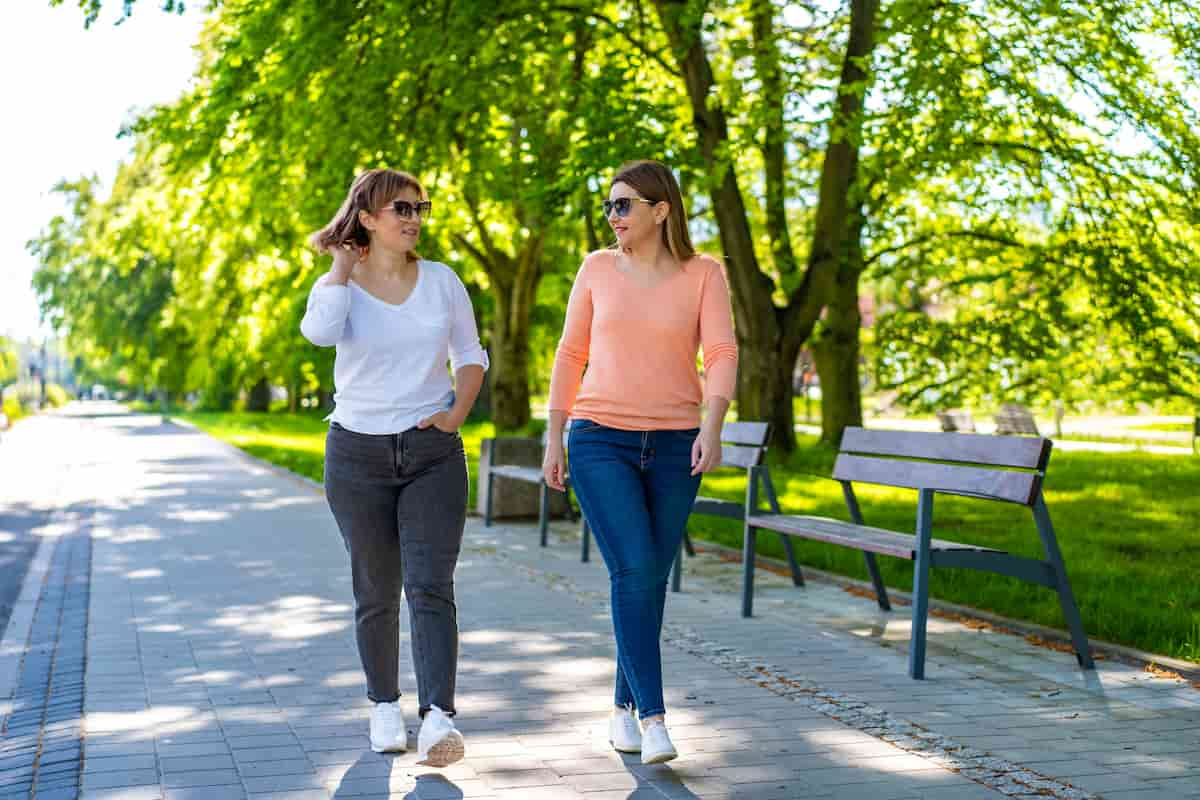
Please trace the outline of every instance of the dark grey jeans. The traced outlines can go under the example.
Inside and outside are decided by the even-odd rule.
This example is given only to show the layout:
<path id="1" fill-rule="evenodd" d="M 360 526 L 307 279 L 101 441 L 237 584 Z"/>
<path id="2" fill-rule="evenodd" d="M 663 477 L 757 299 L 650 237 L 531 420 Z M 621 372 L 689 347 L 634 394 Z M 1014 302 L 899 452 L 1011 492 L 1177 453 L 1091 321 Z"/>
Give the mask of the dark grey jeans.
<path id="1" fill-rule="evenodd" d="M 431 704 L 453 714 L 458 650 L 458 634 L 453 578 L 464 532 L 468 492 L 466 460 L 461 437 L 432 427 L 423 430 L 414 428 L 398 434 L 373 435 L 351 432 L 333 422 L 326 439 L 325 493 L 351 559 L 357 642 L 371 701 L 390 702 L 398 699 L 399 611 L 402 589 L 409 605 L 412 652 L 422 716 Z"/>

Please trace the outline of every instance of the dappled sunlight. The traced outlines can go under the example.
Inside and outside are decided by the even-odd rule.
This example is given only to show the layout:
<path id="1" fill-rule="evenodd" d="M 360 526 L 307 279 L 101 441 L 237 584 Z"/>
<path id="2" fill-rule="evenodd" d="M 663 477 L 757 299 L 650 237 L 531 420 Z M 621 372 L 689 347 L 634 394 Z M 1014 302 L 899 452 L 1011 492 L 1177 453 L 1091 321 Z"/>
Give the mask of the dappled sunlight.
<path id="1" fill-rule="evenodd" d="M 502 631 L 494 629 L 481 629 L 462 632 L 459 640 L 465 644 L 496 644 L 510 642 L 516 642 L 528 637 L 528 633 L 520 631 Z"/>
<path id="2" fill-rule="evenodd" d="M 217 615 L 210 624 L 219 628 L 232 628 L 243 634 L 251 634 L 269 639 L 300 640 L 341 632 L 350 628 L 354 622 L 346 616 L 349 609 L 345 604 L 330 602 L 313 596 L 291 596 L 278 599 L 262 606 L 238 606 L 227 608 Z"/>
<path id="3" fill-rule="evenodd" d="M 162 534 L 156 529 L 149 526 L 129 525 L 114 529 L 103 526 L 97 526 L 93 528 L 92 533 L 93 538 L 106 539 L 118 544 L 131 544 L 163 540 Z"/>
<path id="4" fill-rule="evenodd" d="M 571 658 L 561 657 L 547 661 L 541 671 L 544 675 L 552 676 L 557 680 L 564 678 L 610 678 L 614 671 L 614 664 L 612 660 L 598 657 L 588 658 Z"/>
<path id="5" fill-rule="evenodd" d="M 344 688 L 361 686 L 365 685 L 365 679 L 360 669 L 354 669 L 335 672 L 324 677 L 321 681 L 321 685 L 331 688 Z"/>
<path id="6" fill-rule="evenodd" d="M 91 712 L 84 715 L 84 724 L 89 738 L 116 735 L 127 741 L 147 740 L 172 734 L 179 734 L 202 730 L 212 724 L 211 712 L 191 706 L 156 705 L 145 710 L 118 712 Z"/>
<path id="7" fill-rule="evenodd" d="M 175 683 L 186 684 L 221 685 L 230 683 L 245 676 L 245 673 L 223 670 L 212 670 L 198 673 L 192 672 L 178 679 Z"/>
<path id="8" fill-rule="evenodd" d="M 175 508 L 162 513 L 163 518 L 181 522 L 216 522 L 228 520 L 231 516 L 230 511 L 219 511 L 211 509 L 181 508 Z"/>
<path id="9" fill-rule="evenodd" d="M 277 510 L 283 508 L 294 506 L 304 506 L 313 505 L 314 501 L 313 497 L 282 497 L 267 501 L 256 501 L 245 506 L 244 509 L 257 512 Z"/>

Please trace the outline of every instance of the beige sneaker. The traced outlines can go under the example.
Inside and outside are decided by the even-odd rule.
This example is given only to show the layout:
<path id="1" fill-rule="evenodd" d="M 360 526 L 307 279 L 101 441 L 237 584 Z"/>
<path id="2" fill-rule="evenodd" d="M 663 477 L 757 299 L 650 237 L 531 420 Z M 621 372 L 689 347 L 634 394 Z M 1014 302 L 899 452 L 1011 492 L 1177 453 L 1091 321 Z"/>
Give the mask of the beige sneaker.
<path id="1" fill-rule="evenodd" d="M 418 736 L 418 764 L 436 767 L 445 767 L 462 759 L 465 754 L 465 744 L 462 734 L 457 730 L 451 717 L 437 706 L 432 706 L 424 718 Z"/>

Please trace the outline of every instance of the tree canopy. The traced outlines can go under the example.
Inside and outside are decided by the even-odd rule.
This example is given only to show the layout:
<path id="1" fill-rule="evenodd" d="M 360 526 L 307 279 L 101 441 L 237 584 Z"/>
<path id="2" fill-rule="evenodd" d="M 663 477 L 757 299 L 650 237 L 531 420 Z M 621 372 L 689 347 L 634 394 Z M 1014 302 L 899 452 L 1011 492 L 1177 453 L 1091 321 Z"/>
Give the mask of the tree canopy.
<path id="1" fill-rule="evenodd" d="M 659 158 L 678 170 L 700 247 L 723 257 L 729 275 L 741 352 L 738 413 L 773 422 L 777 446 L 792 447 L 792 370 L 802 350 L 810 350 L 823 384 L 823 438 L 836 442 L 845 426 L 860 421 L 863 377 L 910 408 L 1116 396 L 1200 395 L 1200 268 L 1197 264 L 1200 10 L 1191 6 L 1030 0 L 948 3 L 915 0 L 784 3 L 767 0 L 657 0 L 645 3 L 534 0 L 389 3 L 379 0 L 223 0 L 211 3 L 194 84 L 176 102 L 150 110 L 131 126 L 137 153 L 109 188 L 83 177 L 59 185 L 71 208 L 30 245 L 43 265 L 35 281 L 46 313 L 90 359 L 119 359 L 136 383 L 177 393 L 201 389 L 211 405 L 227 406 L 241 388 L 266 380 L 297 393 L 329 389 L 331 356 L 302 341 L 297 326 L 308 288 L 326 265 L 303 241 L 335 211 L 356 171 L 385 164 L 417 172 L 435 196 L 435 218 L 421 249 L 459 269 L 471 288 L 493 358 L 490 378 L 496 423 L 512 430 L 529 420 L 532 393 L 544 387 L 571 276 L 585 252 L 610 242 L 597 205 L 616 166 L 633 157 Z M 869 305 L 873 319 L 863 341 L 861 310 Z M 102 2 L 81 0 L 89 23 Z"/>

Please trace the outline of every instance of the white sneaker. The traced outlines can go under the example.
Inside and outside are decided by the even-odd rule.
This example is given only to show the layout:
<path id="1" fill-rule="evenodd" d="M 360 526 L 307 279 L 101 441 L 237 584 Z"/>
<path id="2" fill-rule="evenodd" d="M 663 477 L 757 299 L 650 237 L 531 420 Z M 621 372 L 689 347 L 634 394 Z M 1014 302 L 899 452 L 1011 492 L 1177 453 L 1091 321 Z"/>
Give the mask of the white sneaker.
<path id="1" fill-rule="evenodd" d="M 407 747 L 407 731 L 398 701 L 387 703 L 376 703 L 370 713 L 370 744 L 373 751 L 378 753 L 389 752 L 404 753 Z"/>
<path id="2" fill-rule="evenodd" d="M 445 767 L 462 759 L 465 754 L 465 744 L 462 734 L 457 730 L 451 717 L 437 706 L 432 706 L 424 718 L 418 736 L 418 764 L 436 767 Z"/>
<path id="3" fill-rule="evenodd" d="M 644 728 L 642 733 L 643 741 L 641 752 L 643 764 L 654 764 L 661 763 L 675 759 L 678 754 L 671 741 L 665 723 L 660 721 L 652 723 Z"/>
<path id="4" fill-rule="evenodd" d="M 609 742 L 616 751 L 627 753 L 637 753 L 642 751 L 642 734 L 631 705 L 623 708 L 614 707 L 609 719 Z"/>

